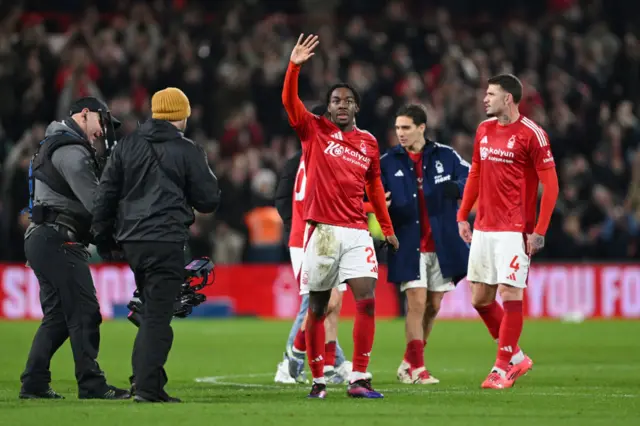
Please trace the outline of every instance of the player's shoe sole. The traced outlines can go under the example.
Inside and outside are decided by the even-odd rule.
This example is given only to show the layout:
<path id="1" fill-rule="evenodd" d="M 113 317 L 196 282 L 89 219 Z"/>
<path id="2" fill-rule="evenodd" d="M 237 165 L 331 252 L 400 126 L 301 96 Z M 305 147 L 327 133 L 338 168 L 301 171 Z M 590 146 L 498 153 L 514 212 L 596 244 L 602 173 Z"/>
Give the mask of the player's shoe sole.
<path id="1" fill-rule="evenodd" d="M 508 373 L 508 379 L 514 382 L 519 378 L 524 376 L 533 369 L 533 361 L 529 356 L 525 355 L 525 357 L 523 361 L 517 364 L 512 365 Z"/>
<path id="2" fill-rule="evenodd" d="M 65 397 L 57 393 L 53 389 L 49 388 L 48 390 L 40 392 L 20 392 L 19 397 L 21 399 L 65 399 Z"/>

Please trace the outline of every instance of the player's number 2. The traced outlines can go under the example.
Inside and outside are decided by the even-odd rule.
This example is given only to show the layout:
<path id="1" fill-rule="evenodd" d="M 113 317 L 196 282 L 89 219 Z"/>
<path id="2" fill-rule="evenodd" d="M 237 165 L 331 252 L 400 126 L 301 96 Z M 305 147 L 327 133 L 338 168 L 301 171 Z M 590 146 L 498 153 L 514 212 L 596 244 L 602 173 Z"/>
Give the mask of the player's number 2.
<path id="1" fill-rule="evenodd" d="M 366 261 L 368 263 L 375 264 L 376 262 L 375 257 L 375 253 L 373 248 L 371 247 L 366 247 L 365 252 L 369 254 L 368 255 Z"/>
<path id="2" fill-rule="evenodd" d="M 366 262 L 373 265 L 371 269 L 371 273 L 372 272 L 378 273 L 378 266 L 375 257 L 375 252 L 373 248 L 371 247 L 365 247 L 365 252 L 369 254 L 368 255 L 366 259 Z"/>

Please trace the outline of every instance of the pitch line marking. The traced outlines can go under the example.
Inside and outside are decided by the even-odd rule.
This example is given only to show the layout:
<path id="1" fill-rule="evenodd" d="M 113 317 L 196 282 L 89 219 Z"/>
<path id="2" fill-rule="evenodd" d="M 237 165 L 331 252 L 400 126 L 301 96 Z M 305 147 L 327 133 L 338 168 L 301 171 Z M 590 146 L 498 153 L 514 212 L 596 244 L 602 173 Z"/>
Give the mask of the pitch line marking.
<path id="1" fill-rule="evenodd" d="M 223 375 L 218 376 L 200 377 L 194 380 L 198 383 L 206 383 L 215 385 L 230 386 L 245 388 L 251 388 L 270 389 L 284 391 L 292 391 L 299 392 L 301 387 L 299 383 L 293 384 L 272 384 L 250 383 L 235 382 L 234 379 L 253 378 L 273 376 L 275 373 L 255 373 L 253 374 Z M 443 389 L 436 386 L 429 386 L 421 389 L 401 388 L 376 388 L 379 392 L 397 394 L 440 394 L 455 395 L 468 394 L 474 391 L 469 389 Z M 528 396 L 555 397 L 586 397 L 590 398 L 597 396 L 611 398 L 639 398 L 639 394 L 601 394 L 581 392 L 541 392 L 529 391 L 529 392 L 517 390 L 518 395 Z M 385 372 L 375 372 L 381 374 Z M 593 388 L 595 392 L 598 388 Z M 489 394 L 492 392 L 484 392 Z"/>

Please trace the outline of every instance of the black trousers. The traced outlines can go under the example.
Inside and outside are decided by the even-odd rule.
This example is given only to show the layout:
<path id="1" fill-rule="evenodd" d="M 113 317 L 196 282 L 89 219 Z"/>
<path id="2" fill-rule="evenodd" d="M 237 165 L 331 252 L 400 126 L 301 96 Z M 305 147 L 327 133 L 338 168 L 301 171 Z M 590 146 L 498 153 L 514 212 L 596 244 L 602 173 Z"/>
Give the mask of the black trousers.
<path id="1" fill-rule="evenodd" d="M 133 272 L 143 305 L 142 320 L 134 344 L 132 355 L 132 366 L 137 395 L 153 400 L 161 399 L 166 395 L 164 388 L 168 380 L 164 367 L 173 342 L 173 332 L 170 324 L 173 316 L 175 301 L 179 294 L 181 286 L 184 281 L 184 243 L 150 242 L 124 242 L 122 245 L 128 262 Z"/>
<path id="2" fill-rule="evenodd" d="M 50 226 L 39 226 L 25 241 L 25 253 L 29 263 L 39 281 L 41 306 L 44 315 L 40 326 L 35 335 L 28 357 L 25 369 L 21 376 L 22 392 L 37 392 L 47 390 L 51 381 L 50 360 L 63 343 L 69 338 L 75 364 L 75 373 L 80 396 L 104 393 L 108 389 L 105 377 L 96 360 L 98 356 L 100 341 L 99 327 L 102 321 L 100 309 L 88 264 L 88 253 L 83 245 L 66 241 L 62 234 Z"/>

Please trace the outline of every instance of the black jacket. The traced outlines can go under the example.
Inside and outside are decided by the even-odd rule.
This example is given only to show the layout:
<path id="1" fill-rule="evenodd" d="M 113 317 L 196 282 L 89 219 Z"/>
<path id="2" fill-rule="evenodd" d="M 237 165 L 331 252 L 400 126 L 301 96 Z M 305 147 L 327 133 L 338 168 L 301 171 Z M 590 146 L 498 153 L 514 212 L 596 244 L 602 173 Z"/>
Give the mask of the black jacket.
<path id="1" fill-rule="evenodd" d="M 299 167 L 302 154 L 303 152 L 299 151 L 285 163 L 279 178 L 275 198 L 275 206 L 283 222 L 283 226 L 285 234 L 285 241 L 288 241 L 291 229 L 293 194 L 297 172 Z"/>
<path id="2" fill-rule="evenodd" d="M 150 119 L 116 145 L 108 160 L 100 181 L 94 203 L 92 231 L 97 242 L 105 239 L 109 234 L 113 234 L 118 242 L 145 241 L 184 242 L 188 240 L 188 228 L 194 221 L 193 209 L 203 213 L 210 213 L 216 210 L 220 200 L 220 194 L 217 178 L 209 167 L 204 150 L 182 134 L 175 126 L 165 121 Z"/>

